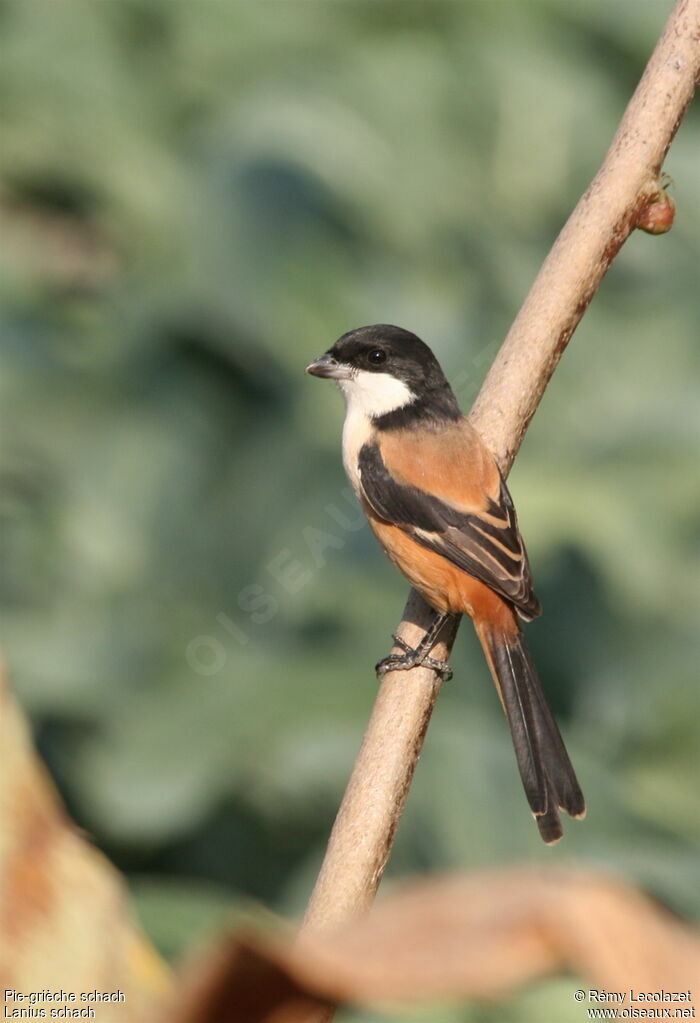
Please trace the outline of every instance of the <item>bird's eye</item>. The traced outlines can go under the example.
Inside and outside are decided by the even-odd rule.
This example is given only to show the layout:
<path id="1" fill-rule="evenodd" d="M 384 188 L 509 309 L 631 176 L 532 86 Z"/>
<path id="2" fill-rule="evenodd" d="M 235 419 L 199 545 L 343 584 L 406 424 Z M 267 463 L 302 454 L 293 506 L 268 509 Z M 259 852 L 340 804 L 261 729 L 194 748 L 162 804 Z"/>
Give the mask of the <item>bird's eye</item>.
<path id="1" fill-rule="evenodd" d="M 368 361 L 374 366 L 377 366 L 385 362 L 387 357 L 386 352 L 381 349 L 373 349 L 368 352 L 367 357 Z"/>

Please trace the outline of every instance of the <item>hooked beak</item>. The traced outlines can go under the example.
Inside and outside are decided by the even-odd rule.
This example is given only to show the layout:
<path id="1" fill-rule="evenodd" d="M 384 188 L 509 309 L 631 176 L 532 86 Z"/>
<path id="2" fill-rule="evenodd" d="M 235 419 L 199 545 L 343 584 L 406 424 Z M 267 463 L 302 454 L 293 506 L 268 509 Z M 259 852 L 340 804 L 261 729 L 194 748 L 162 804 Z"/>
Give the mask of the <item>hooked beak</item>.
<path id="1" fill-rule="evenodd" d="M 329 378 L 339 380 L 344 380 L 352 378 L 352 367 L 338 362 L 332 355 L 326 353 L 315 360 L 306 368 L 305 372 L 311 375 L 323 378 Z"/>

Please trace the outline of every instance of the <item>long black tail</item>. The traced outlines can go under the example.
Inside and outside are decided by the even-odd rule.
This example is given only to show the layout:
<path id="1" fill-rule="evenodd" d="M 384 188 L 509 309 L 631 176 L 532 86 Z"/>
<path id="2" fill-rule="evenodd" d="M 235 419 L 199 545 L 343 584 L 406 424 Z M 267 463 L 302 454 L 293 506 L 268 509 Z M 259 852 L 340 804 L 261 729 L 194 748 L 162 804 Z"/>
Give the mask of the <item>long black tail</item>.
<path id="1" fill-rule="evenodd" d="M 507 633 L 486 625 L 478 625 L 477 630 L 509 723 L 518 766 L 527 798 L 543 839 L 548 845 L 557 841 L 564 835 L 559 815 L 560 808 L 576 819 L 584 817 L 586 809 L 584 798 L 555 720 L 548 706 L 533 663 L 521 632 Z"/>

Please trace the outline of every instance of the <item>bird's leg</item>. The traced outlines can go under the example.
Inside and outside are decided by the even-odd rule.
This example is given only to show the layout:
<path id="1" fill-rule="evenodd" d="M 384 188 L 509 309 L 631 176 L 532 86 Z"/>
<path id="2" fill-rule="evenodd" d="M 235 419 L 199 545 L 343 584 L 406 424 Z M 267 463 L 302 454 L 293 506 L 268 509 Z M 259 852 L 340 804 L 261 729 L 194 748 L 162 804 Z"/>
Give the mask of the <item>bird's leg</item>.
<path id="1" fill-rule="evenodd" d="M 437 673 L 443 681 L 448 681 L 452 676 L 452 670 L 447 662 L 438 660 L 428 656 L 444 625 L 451 616 L 448 612 L 438 612 L 426 633 L 416 648 L 412 648 L 399 636 L 393 635 L 394 642 L 403 649 L 404 654 L 392 654 L 378 662 L 375 669 L 380 680 L 388 671 L 401 670 L 407 670 L 419 666 L 429 667 Z"/>

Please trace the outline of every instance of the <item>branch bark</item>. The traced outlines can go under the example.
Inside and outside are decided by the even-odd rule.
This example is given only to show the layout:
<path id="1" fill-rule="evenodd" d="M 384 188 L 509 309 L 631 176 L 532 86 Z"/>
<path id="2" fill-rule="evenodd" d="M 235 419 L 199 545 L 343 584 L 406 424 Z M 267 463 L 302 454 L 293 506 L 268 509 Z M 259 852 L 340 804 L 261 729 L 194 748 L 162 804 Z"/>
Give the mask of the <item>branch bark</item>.
<path id="1" fill-rule="evenodd" d="M 488 374 L 469 417 L 507 474 L 555 367 L 615 255 L 634 228 L 645 225 L 657 208 L 669 205 L 659 180 L 661 166 L 691 98 L 700 72 L 700 0 L 678 0 L 620 124 L 602 166 L 565 225 L 541 269 Z M 326 854 L 300 933 L 333 929 L 369 908 L 380 883 L 441 683 L 429 668 L 387 674 L 380 687 L 373 712 L 329 841 Z M 432 614 L 419 594 L 412 590 L 397 634 L 412 645 L 420 641 Z M 448 658 L 457 626 L 437 646 L 432 656 Z"/>

